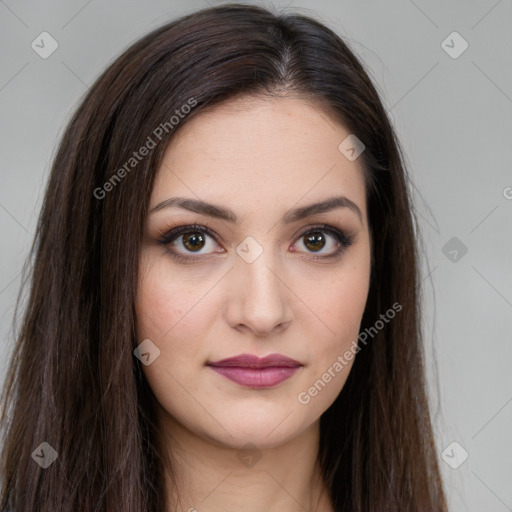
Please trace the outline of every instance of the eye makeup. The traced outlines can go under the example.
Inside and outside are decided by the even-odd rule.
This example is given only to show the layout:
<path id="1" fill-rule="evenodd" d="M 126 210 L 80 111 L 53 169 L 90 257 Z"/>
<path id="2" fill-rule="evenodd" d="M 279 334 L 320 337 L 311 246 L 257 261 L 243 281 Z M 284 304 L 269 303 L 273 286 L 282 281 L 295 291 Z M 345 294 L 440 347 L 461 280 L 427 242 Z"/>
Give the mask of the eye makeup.
<path id="1" fill-rule="evenodd" d="M 209 226 L 194 223 L 171 228 L 159 233 L 158 244 L 164 246 L 168 254 L 179 263 L 188 264 L 202 261 L 212 256 L 212 252 L 193 256 L 194 250 L 184 254 L 174 246 L 182 234 L 181 245 L 183 249 L 187 249 L 182 243 L 189 243 L 191 239 L 200 243 L 210 238 L 219 244 L 219 238 Z M 325 233 L 337 244 L 334 250 L 326 254 L 318 255 L 314 252 L 305 251 L 305 258 L 316 261 L 323 260 L 331 260 L 341 256 L 341 255 L 354 241 L 354 236 L 348 235 L 339 229 L 327 224 L 319 224 L 310 226 L 297 237 L 297 241 L 308 237 L 308 243 L 313 239 L 316 243 L 324 241 L 327 245 L 329 239 L 325 237 Z M 298 251 L 295 247 L 291 252 L 303 254 L 303 251 Z M 187 237 L 184 235 L 193 235 Z M 200 251 L 204 246 L 199 248 Z M 217 250 L 217 253 L 222 252 Z"/>

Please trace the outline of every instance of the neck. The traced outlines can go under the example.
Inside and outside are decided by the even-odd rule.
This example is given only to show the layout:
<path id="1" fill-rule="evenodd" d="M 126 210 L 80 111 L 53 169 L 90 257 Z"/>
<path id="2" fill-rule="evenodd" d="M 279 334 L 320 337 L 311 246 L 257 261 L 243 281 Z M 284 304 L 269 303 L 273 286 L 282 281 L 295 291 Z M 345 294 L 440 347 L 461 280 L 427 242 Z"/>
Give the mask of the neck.
<path id="1" fill-rule="evenodd" d="M 315 422 L 298 436 L 279 446 L 259 448 L 246 445 L 241 449 L 221 444 L 191 432 L 163 411 L 160 418 L 161 445 L 168 455 L 172 469 L 167 468 L 164 474 L 166 493 L 166 512 L 224 512 L 228 510 L 242 510 L 246 512 L 301 512 L 305 510 L 315 512 L 332 512 L 333 510 L 317 458 L 319 446 L 319 421 Z"/>

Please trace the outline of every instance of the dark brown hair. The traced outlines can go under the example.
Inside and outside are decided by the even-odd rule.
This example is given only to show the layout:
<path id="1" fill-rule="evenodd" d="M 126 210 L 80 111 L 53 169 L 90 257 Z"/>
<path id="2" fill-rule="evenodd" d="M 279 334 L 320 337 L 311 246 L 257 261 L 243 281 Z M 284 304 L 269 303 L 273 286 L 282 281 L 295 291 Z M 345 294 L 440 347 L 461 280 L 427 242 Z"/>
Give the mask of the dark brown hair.
<path id="1" fill-rule="evenodd" d="M 369 223 L 372 235 L 372 261 L 370 290 L 360 329 L 370 328 L 394 302 L 403 308 L 357 355 L 346 384 L 332 406 L 322 415 L 319 458 L 335 511 L 443 512 L 447 511 L 435 448 L 425 383 L 420 315 L 419 251 L 407 175 L 400 147 L 379 97 L 365 69 L 341 38 L 322 24 L 304 15 L 276 14 L 262 8 L 232 3 L 199 11 L 168 24 L 143 37 L 116 59 L 91 87 L 67 127 L 53 163 L 26 273 L 30 273 L 30 287 L 2 397 L 2 427 L 5 432 L 1 464 L 3 482 L 0 505 L 1 512 L 90 511 L 157 512 L 163 509 L 162 455 L 155 436 L 155 400 L 133 351 L 137 345 L 135 303 L 141 236 L 152 185 L 164 151 L 174 133 L 196 115 L 237 95 L 274 95 L 289 92 L 311 98 L 366 145 L 361 157 L 365 175 Z M 35 463 L 30 454 L 44 441 L 56 450 L 59 458 L 45 470 Z M 145 158 L 132 162 L 133 152 L 149 143 L 149 136 L 155 144 Z"/>

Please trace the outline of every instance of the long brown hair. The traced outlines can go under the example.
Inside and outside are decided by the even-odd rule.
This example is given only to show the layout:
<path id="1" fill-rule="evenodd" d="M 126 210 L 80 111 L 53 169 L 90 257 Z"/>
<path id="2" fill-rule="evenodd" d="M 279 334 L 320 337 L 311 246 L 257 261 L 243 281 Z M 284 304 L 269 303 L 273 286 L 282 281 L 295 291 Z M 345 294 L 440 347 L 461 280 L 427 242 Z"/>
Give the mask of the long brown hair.
<path id="1" fill-rule="evenodd" d="M 255 6 L 232 4 L 201 10 L 157 29 L 132 45 L 96 80 L 67 126 L 53 164 L 26 272 L 30 274 L 30 287 L 2 395 L 3 434 L 1 512 L 92 511 L 154 512 L 163 510 L 162 452 L 155 440 L 155 401 L 133 350 L 137 346 L 135 304 L 141 234 L 153 181 L 164 151 L 174 133 L 196 115 L 238 94 L 269 95 L 290 91 L 317 100 L 327 115 L 339 121 L 366 146 L 361 158 L 365 174 L 369 223 L 372 235 L 371 284 L 361 330 L 373 328 L 371 341 L 359 351 L 345 386 L 331 407 L 322 415 L 319 458 L 335 511 L 443 512 L 447 510 L 434 443 L 424 373 L 420 310 L 419 253 L 407 173 L 398 141 L 378 94 L 363 66 L 339 36 L 319 22 L 301 15 L 276 14 Z M 380 330 L 372 326 L 396 302 L 402 310 Z M 52 453 L 44 442 L 56 451 L 57 459 L 45 469 L 35 462 L 34 450 L 41 457 Z"/>

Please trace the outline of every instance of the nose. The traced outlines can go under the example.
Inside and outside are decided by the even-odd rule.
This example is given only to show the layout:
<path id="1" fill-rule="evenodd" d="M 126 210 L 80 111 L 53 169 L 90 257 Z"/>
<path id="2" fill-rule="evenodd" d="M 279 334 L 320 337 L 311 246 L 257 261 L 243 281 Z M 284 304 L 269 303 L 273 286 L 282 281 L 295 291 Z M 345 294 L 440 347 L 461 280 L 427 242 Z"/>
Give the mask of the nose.
<path id="1" fill-rule="evenodd" d="M 237 256 L 234 269 L 230 273 L 231 278 L 230 295 L 227 311 L 227 319 L 229 324 L 240 332 L 247 331 L 257 336 L 266 336 L 276 334 L 286 328 L 291 322 L 293 314 L 290 303 L 292 293 L 284 281 L 282 268 L 270 249 L 265 249 L 259 257 L 250 263 Z"/>

